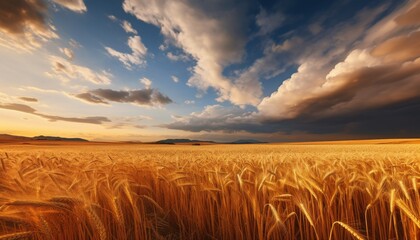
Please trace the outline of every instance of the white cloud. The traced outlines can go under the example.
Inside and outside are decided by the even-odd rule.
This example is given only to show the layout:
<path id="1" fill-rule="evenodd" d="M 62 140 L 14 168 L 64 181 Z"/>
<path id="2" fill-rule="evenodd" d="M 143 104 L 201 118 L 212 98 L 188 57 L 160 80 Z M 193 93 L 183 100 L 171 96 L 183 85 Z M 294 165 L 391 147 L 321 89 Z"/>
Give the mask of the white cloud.
<path id="1" fill-rule="evenodd" d="M 372 19 L 384 10 L 380 8 L 372 12 L 364 12 L 359 16 L 360 22 L 347 27 L 341 26 L 341 30 L 333 32 L 338 36 L 331 37 L 329 33 L 318 43 L 312 45 L 311 49 L 319 49 L 324 52 L 328 45 L 335 46 L 333 50 L 326 54 L 313 54 L 301 59 L 297 72 L 281 84 L 277 91 L 265 98 L 258 106 L 259 114 L 264 118 L 277 121 L 294 118 L 304 115 L 322 117 L 350 113 L 394 103 L 418 96 L 412 89 L 420 89 L 420 84 L 415 82 L 419 72 L 420 54 L 414 46 L 420 41 L 420 34 L 416 35 L 412 30 L 397 24 L 394 20 L 399 16 L 403 15 L 407 8 L 405 7 L 381 21 L 366 31 Z M 380 33 L 371 29 L 384 29 Z"/>
<path id="2" fill-rule="evenodd" d="M 126 33 L 130 33 L 136 35 L 138 34 L 137 30 L 134 29 L 131 23 L 126 20 L 122 20 L 118 19 L 115 15 L 108 15 L 108 19 L 109 19 L 114 22 L 119 22 L 120 24 L 120 25 Z"/>
<path id="3" fill-rule="evenodd" d="M 115 50 L 109 47 L 105 47 L 106 51 L 112 56 L 117 58 L 120 62 L 122 62 L 127 69 L 131 70 L 133 66 L 140 66 L 145 64 L 146 62 L 145 58 L 147 53 L 147 49 L 143 43 L 142 42 L 140 36 L 133 36 L 128 38 L 128 45 L 132 52 L 130 53 L 123 53 Z"/>
<path id="4" fill-rule="evenodd" d="M 171 52 L 168 52 L 167 55 L 168 58 L 173 61 L 184 61 L 184 62 L 189 60 L 189 59 L 188 55 L 184 54 L 179 54 L 177 55 Z"/>
<path id="5" fill-rule="evenodd" d="M 86 5 L 85 4 L 83 0 L 52 0 L 56 3 L 66 8 L 75 12 L 77 12 L 82 13 L 87 11 Z"/>
<path id="6" fill-rule="evenodd" d="M 108 18 L 112 21 L 118 21 L 118 18 L 116 16 L 112 15 L 108 15 Z"/>
<path id="7" fill-rule="evenodd" d="M 173 82 L 178 83 L 179 82 L 179 78 L 173 75 L 172 74 L 171 78 Z"/>
<path id="8" fill-rule="evenodd" d="M 138 34 L 138 32 L 132 27 L 131 23 L 125 20 L 123 22 L 122 20 L 121 26 L 127 33 Z"/>
<path id="9" fill-rule="evenodd" d="M 146 89 L 147 89 L 151 88 L 152 82 L 150 79 L 143 77 L 145 78 L 140 79 L 140 83 L 143 84 Z"/>
<path id="10" fill-rule="evenodd" d="M 87 67 L 83 66 L 77 65 L 63 58 L 56 56 L 50 56 L 49 60 L 52 66 L 52 71 L 47 73 L 47 75 L 53 78 L 56 78 L 62 81 L 67 82 L 71 80 L 84 80 L 96 84 L 110 84 L 111 80 L 112 74 L 106 71 L 96 72 Z"/>
<path id="11" fill-rule="evenodd" d="M 185 100 L 184 103 L 188 105 L 195 104 L 195 101 L 193 100 Z"/>
<path id="12" fill-rule="evenodd" d="M 71 49 L 67 48 L 61 48 L 59 49 L 69 60 L 73 60 L 74 57 L 74 53 Z"/>
<path id="13" fill-rule="evenodd" d="M 243 86 L 237 86 L 229 79 L 223 75 L 224 68 L 233 63 L 241 62 L 244 52 L 244 47 L 247 41 L 246 33 L 248 20 L 246 14 L 245 6 L 238 4 L 232 4 L 233 1 L 225 1 L 192 3 L 185 0 L 176 1 L 164 0 L 160 0 L 151 2 L 146 0 L 124 0 L 123 7 L 125 11 L 134 15 L 139 19 L 143 21 L 160 27 L 162 33 L 168 41 L 192 56 L 196 63 L 193 69 L 193 75 L 188 81 L 188 85 L 195 87 L 202 91 L 210 87 L 215 88 L 219 95 L 218 101 L 223 101 L 228 100 L 235 104 L 258 104 L 261 91 L 246 92 L 242 91 Z"/>

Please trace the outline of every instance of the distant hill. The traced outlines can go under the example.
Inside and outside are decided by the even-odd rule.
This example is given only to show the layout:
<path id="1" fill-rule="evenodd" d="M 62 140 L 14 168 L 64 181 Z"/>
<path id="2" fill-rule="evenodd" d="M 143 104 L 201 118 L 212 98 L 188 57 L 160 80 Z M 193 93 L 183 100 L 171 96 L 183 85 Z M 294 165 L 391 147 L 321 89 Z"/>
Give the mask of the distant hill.
<path id="1" fill-rule="evenodd" d="M 263 142 L 258 140 L 252 139 L 239 139 L 241 140 L 237 140 L 233 142 L 230 143 L 233 144 L 255 144 L 262 143 L 266 143 L 268 142 Z"/>
<path id="2" fill-rule="evenodd" d="M 88 142 L 88 140 L 81 138 L 66 138 L 54 136 L 43 136 L 43 135 L 32 137 L 28 137 L 18 136 L 6 134 L 0 134 L 0 142 L 13 142 L 32 141 L 36 140 L 49 141 L 62 141 L 81 142 Z"/>
<path id="3" fill-rule="evenodd" d="M 160 144 L 168 144 L 185 143 L 200 143 L 200 142 L 215 143 L 212 141 L 203 141 L 199 140 L 183 139 L 163 139 L 165 140 L 160 140 L 155 143 Z"/>
<path id="4" fill-rule="evenodd" d="M 66 138 L 54 136 L 47 136 L 39 135 L 41 136 L 36 136 L 31 139 L 38 140 L 55 141 L 66 141 L 83 142 L 88 142 L 88 140 L 81 138 Z"/>
<path id="5" fill-rule="evenodd" d="M 32 138 L 28 137 L 18 136 L 6 134 L 0 134 L 0 141 L 4 142 L 15 141 L 25 141 L 32 140 Z"/>
<path id="6" fill-rule="evenodd" d="M 182 139 L 165 139 L 156 142 L 154 143 L 161 144 L 190 144 L 209 143 L 217 143 L 213 141 L 200 140 Z M 233 142 L 228 142 L 228 144 L 250 144 L 267 143 L 258 140 L 252 139 L 241 139 Z"/>

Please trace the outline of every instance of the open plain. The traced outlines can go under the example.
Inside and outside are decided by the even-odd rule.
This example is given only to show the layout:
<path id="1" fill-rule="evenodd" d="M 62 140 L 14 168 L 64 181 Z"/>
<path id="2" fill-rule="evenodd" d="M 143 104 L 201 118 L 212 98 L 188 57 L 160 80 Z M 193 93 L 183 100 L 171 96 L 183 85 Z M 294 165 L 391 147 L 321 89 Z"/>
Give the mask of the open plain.
<path id="1" fill-rule="evenodd" d="M 322 144 L 273 144 L 227 145 L 220 144 L 196 146 L 186 145 L 76 143 L 0 144 L 0 239 L 248 239 L 420 239 L 420 146 L 417 140 L 380 140 L 372 142 L 330 142 Z"/>

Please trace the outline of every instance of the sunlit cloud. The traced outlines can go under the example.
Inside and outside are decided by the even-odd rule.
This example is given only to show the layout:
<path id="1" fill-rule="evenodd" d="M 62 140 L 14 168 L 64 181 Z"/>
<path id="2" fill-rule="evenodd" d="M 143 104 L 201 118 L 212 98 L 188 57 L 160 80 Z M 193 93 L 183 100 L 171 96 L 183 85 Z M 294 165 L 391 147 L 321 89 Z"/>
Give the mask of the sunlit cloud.
<path id="1" fill-rule="evenodd" d="M 94 117 L 67 117 L 51 115 L 39 113 L 38 114 L 37 110 L 29 106 L 21 104 L 13 103 L 0 103 L 0 108 L 3 109 L 11 110 L 30 114 L 41 117 L 53 122 L 58 121 L 62 121 L 78 123 L 98 124 L 102 124 L 106 122 L 110 122 L 109 118 L 96 116 Z"/>
<path id="2" fill-rule="evenodd" d="M 282 84 L 277 91 L 264 99 L 258 107 L 261 115 L 271 121 L 296 118 L 301 116 L 324 117 L 353 113 L 400 102 L 419 97 L 419 92 L 414 90 L 420 88 L 418 79 L 420 71 L 419 59 L 420 55 L 419 47 L 420 37 L 419 32 L 396 25 L 388 31 L 383 31 L 382 35 L 395 35 L 376 44 L 375 39 L 384 39 L 381 35 L 376 32 L 372 33 L 374 37 L 369 34 L 365 35 L 361 32 L 360 36 L 370 41 L 371 46 L 363 41 L 360 48 L 355 48 L 348 53 L 344 60 L 333 65 L 327 57 L 322 55 L 312 59 L 308 59 L 301 64 L 297 72 Z M 385 22 L 380 22 L 372 28 L 380 28 L 405 15 L 405 9 L 402 9 Z M 347 29 L 355 34 L 356 25 Z M 362 20 L 366 22 L 367 17 L 363 16 Z"/>
<path id="3" fill-rule="evenodd" d="M 0 2 L 0 64 L 2 89 L 0 95 L 1 108 L 8 120 L 22 112 L 52 121 L 96 123 L 101 130 L 112 132 L 141 129 L 157 137 L 168 130 L 173 134 L 222 138 L 223 134 L 251 136 L 279 137 L 282 133 L 290 138 L 321 136 L 392 136 L 412 136 L 418 133 L 420 86 L 420 4 L 416 1 L 390 1 L 355 4 L 351 2 L 329 4 L 323 2 L 321 7 L 303 8 L 300 1 L 257 2 L 233 0 L 217 1 L 124 0 L 119 6 L 124 12 L 116 10 L 114 3 L 103 2 L 103 6 L 94 8 L 95 4 L 80 0 L 14 0 Z M 124 120 L 123 117 L 133 117 L 136 113 L 153 116 L 153 121 L 146 119 Z M 76 113 L 93 114 L 103 117 L 72 116 Z M 97 127 L 88 125 L 80 130 Z M 63 110 L 69 109 L 69 117 Z"/>
<path id="4" fill-rule="evenodd" d="M 146 89 L 147 89 L 151 88 L 152 82 L 150 79 L 143 77 L 145 78 L 141 78 L 140 81 L 140 83 L 143 84 Z"/>
<path id="5" fill-rule="evenodd" d="M 83 0 L 52 0 L 56 3 L 72 11 L 82 13 L 87 11 L 87 8 Z"/>
<path id="6" fill-rule="evenodd" d="M 112 74 L 104 70 L 97 72 L 87 67 L 75 64 L 67 60 L 57 56 L 50 56 L 49 60 L 52 66 L 52 70 L 46 74 L 52 78 L 56 78 L 62 81 L 67 82 L 74 80 L 82 80 L 90 82 L 96 84 L 104 84 L 106 85 L 111 83 Z"/>
<path id="7" fill-rule="evenodd" d="M 123 20 L 121 25 L 122 27 L 127 33 L 138 34 L 138 32 L 132 27 L 131 23 L 125 20 Z"/>
<path id="8" fill-rule="evenodd" d="M 60 48 L 60 50 L 69 60 L 73 60 L 74 56 L 74 54 L 73 50 L 72 50 L 68 48 Z"/>
<path id="9" fill-rule="evenodd" d="M 198 4 L 189 4 L 185 1 L 174 1 L 162 0 L 151 3 L 144 0 L 124 0 L 123 7 L 125 11 L 132 14 L 142 21 L 158 26 L 165 37 L 170 42 L 192 56 L 197 63 L 193 69 L 193 75 L 188 81 L 188 85 L 199 89 L 204 92 L 210 87 L 216 89 L 219 96 L 218 101 L 223 101 L 228 100 L 235 104 L 257 104 L 262 93 L 258 84 L 253 84 L 253 87 L 246 86 L 247 82 L 242 82 L 236 85 L 228 78 L 223 75 L 223 70 L 227 65 L 238 62 L 242 59 L 246 42 L 246 33 L 248 21 L 246 15 L 246 6 L 234 5 L 235 1 L 226 1 L 218 5 L 214 5 L 210 8 L 206 7 L 206 3 Z"/>
<path id="10" fill-rule="evenodd" d="M 49 41 L 49 40 L 58 38 L 55 28 L 50 22 L 47 17 L 48 7 L 44 1 L 40 0 L 34 0 L 30 1 L 22 0 L 14 0 L 13 2 L 9 1 L 0 1 L 0 14 L 1 18 L 0 25 L 0 46 L 8 47 L 8 48 L 25 51 L 32 51 L 41 47 L 44 43 Z"/>
<path id="11" fill-rule="evenodd" d="M 178 54 L 178 55 L 171 52 L 169 52 L 166 54 L 169 59 L 173 61 L 184 61 L 184 62 L 189 60 L 191 59 L 187 56 L 189 55 L 183 54 Z"/>
<path id="12" fill-rule="evenodd" d="M 105 48 L 109 55 L 116 58 L 121 62 L 123 63 L 126 68 L 130 70 L 135 66 L 141 66 L 145 64 L 146 62 L 145 58 L 147 53 L 147 49 L 143 43 L 142 42 L 140 36 L 133 36 L 128 38 L 128 45 L 132 52 L 130 53 L 123 53 L 113 49 L 114 48 L 106 47 Z"/>

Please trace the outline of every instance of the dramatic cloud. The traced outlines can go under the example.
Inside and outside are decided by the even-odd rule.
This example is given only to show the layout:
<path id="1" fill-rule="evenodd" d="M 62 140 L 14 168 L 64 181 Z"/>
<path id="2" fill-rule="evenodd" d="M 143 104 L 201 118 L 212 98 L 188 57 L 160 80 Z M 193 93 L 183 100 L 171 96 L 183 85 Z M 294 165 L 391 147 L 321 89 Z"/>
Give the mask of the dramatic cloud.
<path id="1" fill-rule="evenodd" d="M 86 5 L 85 5 L 83 0 L 52 0 L 56 3 L 72 11 L 82 13 L 87 11 Z"/>
<path id="2" fill-rule="evenodd" d="M 96 72 L 87 67 L 74 64 L 67 60 L 60 57 L 54 56 L 50 56 L 50 62 L 52 66 L 52 72 L 47 73 L 50 77 L 57 78 L 62 81 L 67 82 L 71 80 L 84 80 L 96 84 L 110 84 L 112 75 L 108 72 L 104 71 L 100 72 Z"/>
<path id="3" fill-rule="evenodd" d="M 33 108 L 29 106 L 21 104 L 12 103 L 4 104 L 0 103 L 0 109 L 4 109 L 22 112 L 38 116 L 46 119 L 53 122 L 56 121 L 62 121 L 80 123 L 98 124 L 102 124 L 106 122 L 110 122 L 109 118 L 103 117 L 85 117 L 81 118 L 75 117 L 66 117 L 50 115 L 39 113 Z"/>
<path id="4" fill-rule="evenodd" d="M 10 47 L 8 48 L 30 51 L 40 47 L 45 42 L 51 39 L 58 38 L 58 36 L 55 32 L 55 28 L 47 21 L 47 16 L 48 6 L 41 0 L 20 0 L 6 1 L 0 1 L 0 46 Z"/>
<path id="5" fill-rule="evenodd" d="M 241 112 L 242 109 L 228 108 L 217 105 L 207 107 L 201 112 L 182 117 L 174 117 L 174 122 L 161 127 L 195 132 L 228 131 L 244 131 L 254 133 L 312 134 L 326 134 L 339 133 L 347 136 L 406 137 L 418 136 L 420 128 L 416 123 L 420 121 L 420 54 L 419 50 L 420 35 L 418 29 L 420 25 L 420 17 L 414 14 L 419 6 L 412 1 L 375 24 L 375 19 L 388 8 L 383 6 L 373 9 L 365 9 L 355 16 L 354 20 L 339 24 L 326 30 L 321 27 L 315 32 L 323 31 L 312 39 L 310 44 L 302 45 L 307 39 L 291 35 L 290 38 L 279 44 L 269 43 L 262 58 L 258 59 L 248 68 L 238 72 L 237 80 L 256 84 L 255 79 L 265 77 L 269 78 L 282 72 L 289 65 L 283 62 L 286 56 L 297 65 L 297 72 L 281 84 L 277 91 L 262 100 L 255 112 Z"/>
<path id="6" fill-rule="evenodd" d="M 247 15 L 247 10 L 248 4 L 244 4 L 240 1 L 231 0 L 227 1 L 223 0 L 197 2 L 185 0 L 179 1 L 161 0 L 152 2 L 144 0 L 124 0 L 123 7 L 125 11 L 134 15 L 139 19 L 143 21 L 160 27 L 162 34 L 166 37 L 168 42 L 170 42 L 192 56 L 196 63 L 193 69 L 193 75 L 188 81 L 189 86 L 193 86 L 203 91 L 210 87 L 215 88 L 219 95 L 218 101 L 223 101 L 228 100 L 235 104 L 258 104 L 261 91 L 257 84 L 253 84 L 253 87 L 244 86 L 246 82 L 238 86 L 222 74 L 225 67 L 231 64 L 241 62 L 244 52 L 244 48 L 247 41 L 246 35 L 250 19 Z M 258 87 L 253 91 L 254 87 Z"/>
<path id="7" fill-rule="evenodd" d="M 263 134 L 265 138 L 301 140 L 306 139 L 318 140 L 323 139 L 341 139 L 374 137 L 378 138 L 401 137 L 417 137 L 420 132 L 420 128 L 417 123 L 420 121 L 420 98 L 417 98 L 377 108 L 324 118 L 317 119 L 312 117 L 302 116 L 293 119 L 270 122 L 264 122 L 254 113 L 250 113 L 236 107 L 223 107 L 219 105 L 206 106 L 202 112 L 194 112 L 187 116 L 173 116 L 173 123 L 165 124 L 158 126 L 164 128 L 188 131 L 196 133 L 199 132 L 206 133 L 218 132 L 239 134 L 240 133 Z"/>
<path id="8" fill-rule="evenodd" d="M 331 66 L 331 60 L 336 59 L 328 56 L 307 59 L 299 66 L 298 71 L 282 84 L 277 91 L 264 99 L 258 107 L 261 116 L 270 121 L 277 121 L 305 116 L 309 118 L 324 118 L 351 113 L 356 114 L 367 109 L 374 109 L 420 97 L 420 92 L 415 90 L 420 88 L 419 76 L 420 70 L 420 53 L 419 48 L 420 36 L 419 32 L 401 27 L 395 21 L 395 16 L 402 17 L 404 13 L 393 14 L 393 19 L 380 22 L 371 28 L 378 29 L 389 29 L 389 31 L 373 32 L 361 37 L 370 41 L 361 41 L 361 48 L 350 51 L 343 61 Z M 394 22 L 394 28 L 385 28 L 390 22 Z"/>
<path id="9" fill-rule="evenodd" d="M 147 89 L 135 90 L 122 90 L 118 91 L 110 89 L 98 89 L 76 95 L 76 97 L 88 102 L 93 103 L 97 103 L 108 104 L 108 101 L 123 103 L 132 103 L 137 105 L 148 106 L 159 106 L 167 104 L 172 103 L 172 100 L 157 90 L 152 88 L 145 88 Z"/>
<path id="10" fill-rule="evenodd" d="M 30 97 L 21 97 L 18 99 L 28 102 L 38 102 L 38 99 Z"/>
<path id="11" fill-rule="evenodd" d="M 113 57 L 117 58 L 120 62 L 122 62 L 127 69 L 131 70 L 133 66 L 140 66 L 145 64 L 146 62 L 145 58 L 147 53 L 147 49 L 142 42 L 140 37 L 138 36 L 133 36 L 128 38 L 128 45 L 132 52 L 133 53 L 123 53 L 115 50 L 109 47 L 105 47 L 106 51 Z"/>

